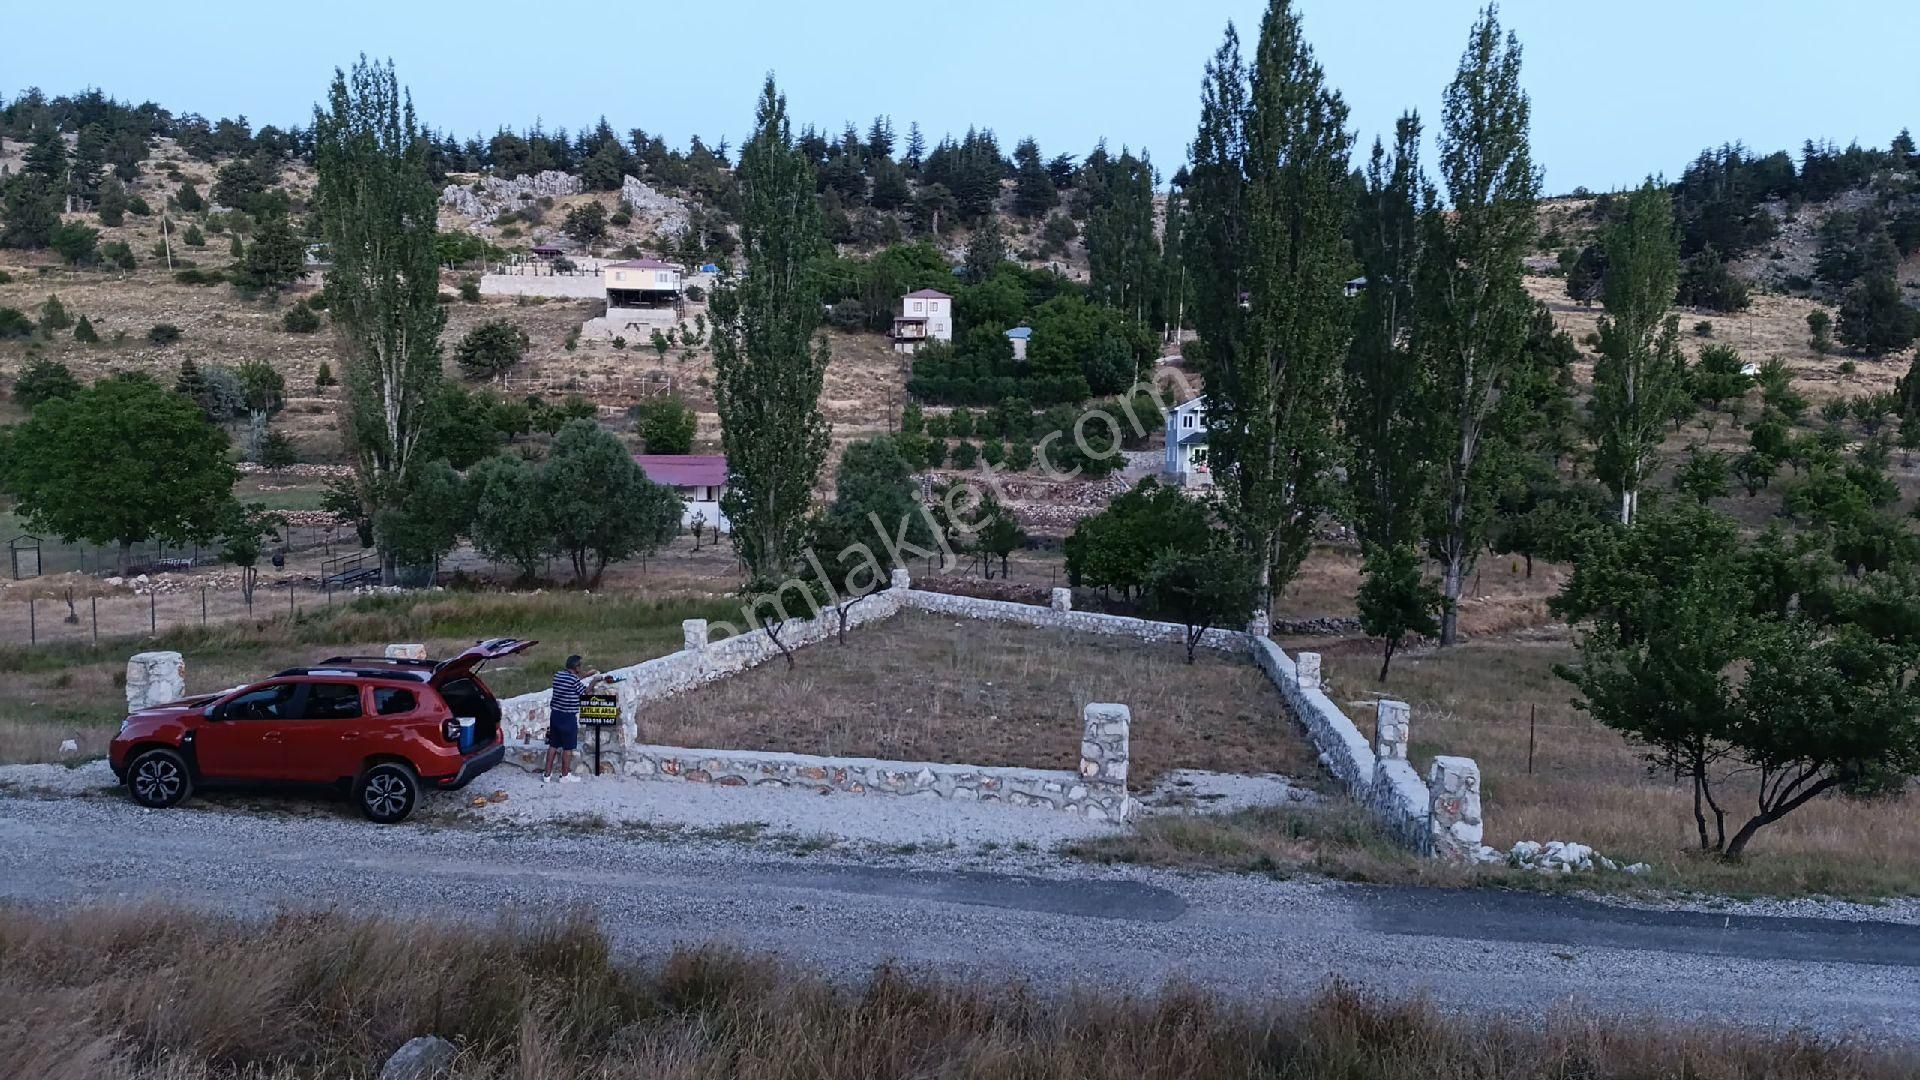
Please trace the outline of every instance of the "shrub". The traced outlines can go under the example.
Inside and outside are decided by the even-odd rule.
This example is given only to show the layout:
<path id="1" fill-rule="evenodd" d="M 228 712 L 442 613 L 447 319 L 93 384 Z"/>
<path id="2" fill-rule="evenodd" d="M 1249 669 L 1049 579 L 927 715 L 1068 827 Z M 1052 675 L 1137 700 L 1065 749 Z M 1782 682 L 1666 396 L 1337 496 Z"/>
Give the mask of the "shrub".
<path id="1" fill-rule="evenodd" d="M 296 447 L 292 439 L 280 428 L 269 428 L 261 438 L 258 455 L 258 463 L 267 469 L 278 471 L 296 463 L 298 459 Z"/>
<path id="2" fill-rule="evenodd" d="M 0 306 L 0 340 L 31 337 L 35 329 L 33 320 L 16 308 Z"/>
<path id="3" fill-rule="evenodd" d="M 315 387 L 321 389 L 337 385 L 337 381 L 328 362 L 322 360 L 315 375 Z"/>
<path id="4" fill-rule="evenodd" d="M 205 237 L 197 224 L 190 224 L 183 235 L 183 242 L 186 246 L 195 247 L 204 247 L 206 243 Z"/>
<path id="5" fill-rule="evenodd" d="M 304 300 L 291 306 L 283 317 L 283 327 L 287 332 L 303 334 L 312 333 L 321 328 L 321 318 Z"/>
<path id="6" fill-rule="evenodd" d="M 623 210 L 614 212 L 608 219 L 609 223 L 614 226 L 624 227 L 631 223 L 631 215 Z"/>
<path id="7" fill-rule="evenodd" d="M 176 202 L 183 211 L 191 213 L 198 212 L 206 208 L 205 201 L 191 182 L 183 182 L 174 197 Z"/>
<path id="8" fill-rule="evenodd" d="M 644 445 L 646 454 L 690 454 L 697 427 L 697 418 L 694 412 L 679 399 L 670 397 L 657 397 L 635 406 L 629 411 Z"/>
<path id="9" fill-rule="evenodd" d="M 99 338 L 89 318 L 82 314 L 74 328 L 73 336 L 75 341 L 82 344 L 98 344 Z"/>
<path id="10" fill-rule="evenodd" d="M 1035 455 L 1034 448 L 1029 444 L 1022 442 L 1016 442 L 1007 449 L 1006 468 L 1016 472 L 1024 472 L 1032 467 Z"/>
<path id="11" fill-rule="evenodd" d="M 503 239 L 515 239 L 522 235 L 521 230 L 516 226 L 507 226 L 501 230 L 501 235 Z"/>
<path id="12" fill-rule="evenodd" d="M 203 286 L 221 284 L 225 279 L 225 274 L 218 270 L 207 270 L 196 268 L 185 269 L 175 272 L 174 279 L 181 284 Z"/>
<path id="13" fill-rule="evenodd" d="M 980 458 L 989 465 L 1000 466 L 1006 459 L 1007 453 L 1005 445 L 999 439 L 994 439 L 983 444 L 980 450 Z"/>
<path id="14" fill-rule="evenodd" d="M 481 296 L 478 281 L 472 278 L 465 278 L 460 281 L 458 289 L 461 300 L 468 303 L 477 303 L 481 301 Z"/>
<path id="15" fill-rule="evenodd" d="M 1806 317 L 1810 335 L 1809 345 L 1816 352 L 1824 355 L 1833 349 L 1831 316 L 1825 310 L 1815 310 Z"/>
<path id="16" fill-rule="evenodd" d="M 685 294 L 688 300 L 695 303 L 704 302 L 707 298 L 706 290 L 699 286 L 695 285 L 686 287 Z"/>
<path id="17" fill-rule="evenodd" d="M 617 350 L 624 350 L 627 345 L 627 340 L 622 336 L 615 336 L 612 340 L 612 346 Z"/>
<path id="18" fill-rule="evenodd" d="M 978 450 L 972 443 L 963 441 L 958 443 L 953 449 L 951 459 L 953 467 L 962 470 L 971 469 L 978 461 Z"/>
<path id="19" fill-rule="evenodd" d="M 1714 330 L 1713 323 L 1709 320 L 1701 320 L 1695 324 L 1693 329 L 1696 336 L 1703 338 L 1709 338 L 1713 336 Z"/>
<path id="20" fill-rule="evenodd" d="M 40 309 L 38 325 L 43 332 L 52 332 L 71 328 L 75 321 L 56 294 L 50 294 Z"/>
<path id="21" fill-rule="evenodd" d="M 151 327 L 147 333 L 147 338 L 150 343 L 161 346 L 169 345 L 180 340 L 183 335 L 181 329 L 175 325 L 168 323 L 159 323 Z"/>
<path id="22" fill-rule="evenodd" d="M 104 245 L 100 250 L 100 256 L 109 265 L 122 270 L 130 270 L 136 267 L 136 259 L 129 245 L 124 241 L 116 240 Z"/>
<path id="23" fill-rule="evenodd" d="M 97 246 L 99 231 L 76 222 L 66 222 L 56 227 L 52 233 L 49 246 L 70 265 L 87 265 L 95 262 L 98 256 Z"/>

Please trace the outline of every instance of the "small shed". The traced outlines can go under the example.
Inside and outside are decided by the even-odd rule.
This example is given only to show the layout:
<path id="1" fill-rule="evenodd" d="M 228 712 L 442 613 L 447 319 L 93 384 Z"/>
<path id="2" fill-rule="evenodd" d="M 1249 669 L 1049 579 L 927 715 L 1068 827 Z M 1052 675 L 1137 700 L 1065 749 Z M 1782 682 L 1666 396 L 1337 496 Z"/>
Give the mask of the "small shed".
<path id="1" fill-rule="evenodd" d="M 1006 331 L 1005 335 L 1011 343 L 1013 359 L 1017 361 L 1026 361 L 1028 345 L 1032 335 L 1032 331 L 1030 327 L 1022 325 Z"/>
<path id="2" fill-rule="evenodd" d="M 12 577 L 16 580 L 41 576 L 42 571 L 41 566 L 41 537 L 29 534 L 21 534 L 12 538 L 8 545 Z"/>
<path id="3" fill-rule="evenodd" d="M 564 254 L 563 250 L 558 246 L 550 244 L 540 244 L 534 246 L 530 249 L 532 254 L 536 257 L 543 260 L 551 260 L 559 257 Z"/>

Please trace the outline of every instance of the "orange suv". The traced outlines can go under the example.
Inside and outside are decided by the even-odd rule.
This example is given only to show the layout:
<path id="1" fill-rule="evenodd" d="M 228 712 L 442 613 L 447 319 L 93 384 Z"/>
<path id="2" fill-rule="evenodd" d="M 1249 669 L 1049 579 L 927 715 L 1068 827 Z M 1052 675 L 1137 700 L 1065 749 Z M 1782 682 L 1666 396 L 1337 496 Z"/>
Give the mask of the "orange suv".
<path id="1" fill-rule="evenodd" d="M 498 700 L 477 673 L 487 661 L 522 652 L 537 642 L 500 638 L 483 641 L 446 661 L 335 657 L 233 690 L 156 706 L 127 716 L 109 751 L 110 766 L 138 804 L 153 809 L 176 806 L 198 787 L 222 784 L 277 784 L 327 786 L 347 790 L 365 816 L 380 824 L 402 821 L 414 811 L 424 787 L 459 789 L 500 762 L 504 755 Z"/>

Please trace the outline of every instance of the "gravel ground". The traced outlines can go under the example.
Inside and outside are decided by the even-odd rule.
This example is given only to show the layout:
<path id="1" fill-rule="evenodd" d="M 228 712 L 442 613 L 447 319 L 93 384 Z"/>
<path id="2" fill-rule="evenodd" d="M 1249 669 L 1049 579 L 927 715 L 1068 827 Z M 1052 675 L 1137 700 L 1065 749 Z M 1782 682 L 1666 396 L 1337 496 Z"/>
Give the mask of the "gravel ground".
<path id="1" fill-rule="evenodd" d="M 1247 997 L 1310 992 L 1336 977 L 1382 994 L 1423 997 L 1444 1008 L 1539 1016 L 1572 1005 L 1618 1015 L 1808 1030 L 1891 1040 L 1920 1040 L 1920 934 L 1908 928 L 1797 920 L 1750 920 L 1618 909 L 1559 897 L 1354 886 L 1073 865 L 1038 854 L 952 850 L 849 861 L 842 853 L 748 846 L 701 838 L 417 824 L 379 828 L 354 819 L 338 804 L 317 815 L 259 814 L 201 801 L 190 809 L 150 812 L 117 798 L 14 797 L 0 797 L 0 901 L 62 906 L 77 903 L 177 903 L 245 914 L 318 906 L 388 914 L 481 919 L 490 933 L 494 914 L 594 910 L 625 955 L 651 957 L 676 944 L 717 941 L 787 956 L 832 976 L 858 976 L 884 960 L 960 977 L 1149 990 L 1177 980 Z"/>
<path id="2" fill-rule="evenodd" d="M 981 857 L 1024 859 L 1040 867 L 1089 873 L 1088 868 L 1047 855 L 1064 842 L 1114 833 L 1123 827 L 1036 809 L 930 800 L 861 798 L 760 790 L 751 791 L 606 777 L 569 784 L 541 784 L 537 776 L 509 764 L 492 771 L 461 793 L 431 793 L 416 820 L 426 826 L 514 830 L 543 823 L 574 834 L 610 830 L 634 836 L 671 836 L 682 844 L 707 838 L 763 842 L 768 850 L 834 850 L 872 860 L 898 851 L 912 854 L 918 866 L 946 851 L 945 865 L 974 866 Z M 1702 896 L 1646 897 L 1599 893 L 1582 898 L 1621 909 L 1778 918 L 1796 918 L 1920 926 L 1920 896 L 1867 904 L 1824 898 L 1742 899 Z M 1317 806 L 1327 798 L 1281 775 L 1246 776 L 1181 769 L 1139 797 L 1147 814 L 1220 813 L 1271 805 Z M 104 760 L 71 767 L 55 764 L 0 766 L 0 800 L 10 793 L 43 798 L 98 796 L 125 799 Z M 261 811 L 271 815 L 358 821 L 345 806 L 304 795 L 261 795 L 221 792 L 198 803 L 195 809 L 211 813 Z M 504 790 L 507 800 L 475 808 L 469 800 Z"/>

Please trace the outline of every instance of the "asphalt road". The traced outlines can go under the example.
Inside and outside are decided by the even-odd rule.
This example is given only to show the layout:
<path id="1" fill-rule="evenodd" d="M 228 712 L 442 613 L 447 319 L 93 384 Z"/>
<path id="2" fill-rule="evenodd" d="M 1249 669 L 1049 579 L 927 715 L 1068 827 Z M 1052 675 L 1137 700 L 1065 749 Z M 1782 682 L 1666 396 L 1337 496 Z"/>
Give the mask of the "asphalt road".
<path id="1" fill-rule="evenodd" d="M 800 856 L 729 844 L 568 835 L 537 829 L 380 828 L 340 815 L 265 815 L 202 805 L 156 814 L 110 798 L 0 798 L 0 901 L 33 905 L 167 902 L 248 914 L 307 907 L 487 920 L 487 932 L 503 932 L 493 913 L 550 914 L 593 908 L 623 952 L 655 956 L 677 944 L 716 941 L 777 954 L 833 976 L 855 976 L 886 960 L 961 977 L 1152 989 L 1173 980 L 1249 996 L 1311 992 L 1335 978 L 1388 995 L 1424 997 L 1438 1007 L 1535 1017 L 1572 1005 L 1612 1015 L 1783 1028 L 1920 1042 L 1920 927 L 1885 923 L 1642 910 L 1540 895 L 1369 887 L 1086 867 L 1039 857 L 1000 865 L 978 855 L 854 862 L 833 853 Z"/>

